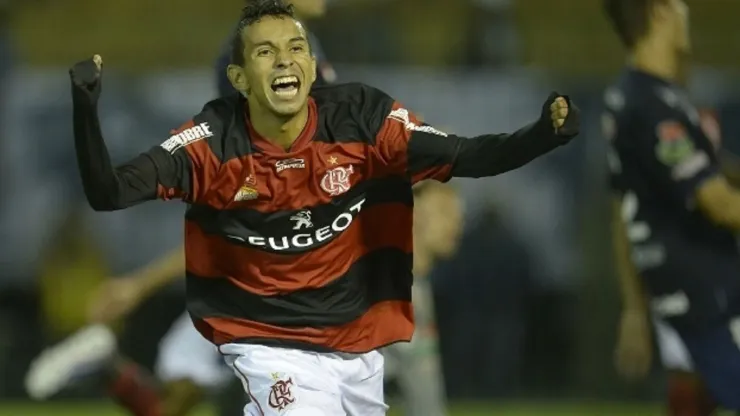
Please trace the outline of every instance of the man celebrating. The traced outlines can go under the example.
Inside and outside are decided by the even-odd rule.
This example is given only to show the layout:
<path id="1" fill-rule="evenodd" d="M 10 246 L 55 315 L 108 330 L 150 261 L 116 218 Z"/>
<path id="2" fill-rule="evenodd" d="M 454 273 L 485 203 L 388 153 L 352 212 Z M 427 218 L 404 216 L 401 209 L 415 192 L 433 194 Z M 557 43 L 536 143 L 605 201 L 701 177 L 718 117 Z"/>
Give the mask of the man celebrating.
<path id="1" fill-rule="evenodd" d="M 247 414 L 333 415 L 383 415 L 387 408 L 383 400 L 383 360 L 377 348 L 410 339 L 414 328 L 411 306 L 412 260 L 412 184 L 424 179 L 491 176 L 512 170 L 565 143 L 578 133 L 578 111 L 566 98 L 552 93 L 537 121 L 512 134 L 485 135 L 468 139 L 441 132 L 420 122 L 415 115 L 381 91 L 358 83 L 310 89 L 316 77 L 316 65 L 303 26 L 293 18 L 292 9 L 279 0 L 251 2 L 245 9 L 233 42 L 233 61 L 228 68 L 229 81 L 240 94 L 212 101 L 161 145 L 116 169 L 111 165 L 95 109 L 101 90 L 102 59 L 97 55 L 72 67 L 75 143 L 85 192 L 92 207 L 100 211 L 122 209 L 147 200 L 180 198 L 189 204 L 185 225 L 188 308 L 198 332 L 218 346 L 252 398 Z M 299 227 L 293 217 L 308 219 Z"/>

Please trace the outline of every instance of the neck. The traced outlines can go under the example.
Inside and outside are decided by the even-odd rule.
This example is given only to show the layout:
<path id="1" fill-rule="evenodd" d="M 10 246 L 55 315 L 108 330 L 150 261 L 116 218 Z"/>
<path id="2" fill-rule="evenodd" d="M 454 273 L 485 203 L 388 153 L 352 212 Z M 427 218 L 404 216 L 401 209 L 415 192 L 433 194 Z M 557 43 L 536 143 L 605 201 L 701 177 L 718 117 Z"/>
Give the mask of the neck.
<path id="1" fill-rule="evenodd" d="M 678 53 L 662 44 L 655 38 L 648 38 L 639 43 L 632 52 L 629 58 L 629 64 L 639 70 L 665 80 L 680 84 L 683 84 L 685 79 L 685 71 Z"/>
<path id="2" fill-rule="evenodd" d="M 276 115 L 272 112 L 257 105 L 249 105 L 250 117 L 250 121 L 255 131 L 261 136 L 273 143 L 285 149 L 290 148 L 293 143 L 298 138 L 308 122 L 309 110 L 309 106 L 305 105 L 298 113 L 290 116 L 281 117 Z"/>

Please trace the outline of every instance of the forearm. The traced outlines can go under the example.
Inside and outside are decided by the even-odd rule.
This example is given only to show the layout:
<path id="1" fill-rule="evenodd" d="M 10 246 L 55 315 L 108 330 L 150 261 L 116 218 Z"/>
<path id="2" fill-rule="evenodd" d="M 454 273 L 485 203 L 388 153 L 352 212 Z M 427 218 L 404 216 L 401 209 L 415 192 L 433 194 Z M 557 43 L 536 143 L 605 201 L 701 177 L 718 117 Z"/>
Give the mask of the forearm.
<path id="1" fill-rule="evenodd" d="M 511 134 L 484 135 L 460 141 L 452 171 L 452 176 L 477 178 L 497 175 L 520 167 L 556 148 L 568 142 L 569 138 L 557 135 L 550 125 L 541 121 L 526 126 Z"/>
<path id="2" fill-rule="evenodd" d="M 151 199 L 156 196 L 156 169 L 153 162 L 146 156 L 142 155 L 125 165 L 117 169 L 112 166 L 107 148 L 105 144 L 101 129 L 96 105 L 89 100 L 84 94 L 76 90 L 73 94 L 73 123 L 76 153 L 84 191 L 87 198 L 94 210 L 107 211 L 124 208 L 142 200 Z"/>
<path id="3" fill-rule="evenodd" d="M 740 231 L 740 191 L 730 185 L 727 179 L 722 175 L 716 175 L 703 181 L 696 191 L 696 201 L 699 209 L 709 220 L 718 225 L 727 228 L 736 232 Z"/>
<path id="4" fill-rule="evenodd" d="M 641 279 L 631 259 L 631 250 L 630 243 L 627 237 L 625 226 L 621 218 L 621 201 L 619 197 L 614 197 L 612 204 L 612 219 L 611 223 L 613 250 L 615 265 L 619 280 L 620 290 L 623 309 L 644 312 L 646 308 L 647 295 Z"/>
<path id="5" fill-rule="evenodd" d="M 181 246 L 164 256 L 147 265 L 147 266 L 132 273 L 133 278 L 138 279 L 143 291 L 147 297 L 180 278 L 185 275 L 185 248 Z"/>

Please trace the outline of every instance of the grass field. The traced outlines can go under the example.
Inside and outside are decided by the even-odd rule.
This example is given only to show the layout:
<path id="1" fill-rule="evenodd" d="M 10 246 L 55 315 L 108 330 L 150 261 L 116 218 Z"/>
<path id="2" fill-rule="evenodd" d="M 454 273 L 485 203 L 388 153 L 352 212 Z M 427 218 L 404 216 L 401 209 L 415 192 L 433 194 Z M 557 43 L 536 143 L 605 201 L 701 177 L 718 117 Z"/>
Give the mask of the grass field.
<path id="1" fill-rule="evenodd" d="M 453 406 L 451 416 L 658 416 L 662 414 L 657 406 L 603 403 L 502 403 L 498 404 L 469 404 Z M 23 403 L 0 403 L 0 416 L 126 416 L 127 414 L 117 409 L 114 405 L 106 403 L 73 403 L 61 402 L 44 405 L 38 405 Z M 213 414 L 209 409 L 205 407 L 192 416 L 212 416 Z M 390 416 L 401 416 L 399 411 L 391 411 Z"/>

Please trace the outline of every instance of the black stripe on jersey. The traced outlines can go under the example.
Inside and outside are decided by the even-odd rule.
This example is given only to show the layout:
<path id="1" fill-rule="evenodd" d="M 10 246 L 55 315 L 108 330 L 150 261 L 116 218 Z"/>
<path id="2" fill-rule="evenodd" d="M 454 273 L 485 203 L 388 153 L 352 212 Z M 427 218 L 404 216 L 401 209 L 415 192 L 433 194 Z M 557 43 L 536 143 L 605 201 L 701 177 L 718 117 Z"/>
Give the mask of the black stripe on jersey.
<path id="1" fill-rule="evenodd" d="M 211 101 L 205 105 L 202 111 L 196 119 L 196 124 L 203 121 L 218 125 L 218 134 L 213 135 L 219 139 L 208 140 L 209 146 L 214 155 L 223 163 L 233 159 L 242 157 L 257 152 L 257 150 L 248 139 L 245 114 L 245 100 L 240 94 L 233 94 Z"/>
<path id="2" fill-rule="evenodd" d="M 455 162 L 461 146 L 461 140 L 466 140 L 452 135 L 446 136 L 420 131 L 413 131 L 408 142 L 407 155 L 408 155 L 407 170 L 411 176 L 417 173 L 430 169 L 451 165 Z"/>
<path id="3" fill-rule="evenodd" d="M 220 210 L 204 205 L 191 205 L 186 213 L 186 219 L 194 222 L 207 234 L 224 236 L 231 243 L 274 253 L 287 255 L 304 253 L 326 245 L 341 234 L 335 231 L 327 239 L 305 247 L 291 247 L 281 250 L 275 250 L 268 245 L 254 245 L 248 243 L 250 237 L 267 239 L 271 238 L 280 239 L 302 233 L 313 233 L 319 228 L 318 224 L 329 225 L 344 213 L 351 215 L 354 221 L 361 216 L 361 212 L 375 205 L 391 203 L 399 203 L 409 207 L 413 206 L 413 195 L 411 185 L 408 178 L 404 176 L 391 176 L 383 178 L 368 179 L 357 184 L 345 194 L 337 196 L 329 203 L 298 210 L 266 212 L 249 209 Z M 317 225 L 309 229 L 293 230 L 295 223 L 289 219 L 304 210 L 310 210 L 312 223 Z"/>
<path id="4" fill-rule="evenodd" d="M 188 310 L 194 319 L 221 317 L 245 319 L 281 327 L 308 327 L 319 328 L 346 324 L 360 317 L 375 303 L 391 300 L 410 301 L 412 281 L 412 255 L 395 248 L 383 248 L 369 253 L 357 260 L 343 276 L 321 288 L 300 290 L 285 295 L 262 296 L 248 292 L 235 285 L 228 278 L 206 278 L 187 273 L 187 300 Z M 403 275 L 397 275 L 399 270 L 408 271 Z"/>
<path id="5" fill-rule="evenodd" d="M 153 161 L 156 167 L 157 172 L 156 176 L 159 184 L 167 188 L 180 190 L 186 193 L 191 192 L 192 188 L 193 174 L 192 160 L 189 154 L 185 151 L 178 151 L 172 154 L 160 146 L 156 146 L 147 154 Z M 136 167 L 131 167 L 124 165 L 119 168 L 123 170 Z M 165 175 L 164 172 L 171 173 L 173 175 Z M 178 172 L 183 176 L 177 175 Z"/>
<path id="6" fill-rule="evenodd" d="M 349 83 L 317 87 L 311 93 L 317 105 L 318 115 L 317 131 L 314 140 L 322 142 L 338 143 L 361 142 L 373 145 L 377 135 L 393 106 L 394 100 L 382 91 L 360 83 Z"/>

